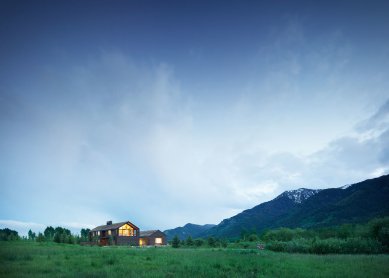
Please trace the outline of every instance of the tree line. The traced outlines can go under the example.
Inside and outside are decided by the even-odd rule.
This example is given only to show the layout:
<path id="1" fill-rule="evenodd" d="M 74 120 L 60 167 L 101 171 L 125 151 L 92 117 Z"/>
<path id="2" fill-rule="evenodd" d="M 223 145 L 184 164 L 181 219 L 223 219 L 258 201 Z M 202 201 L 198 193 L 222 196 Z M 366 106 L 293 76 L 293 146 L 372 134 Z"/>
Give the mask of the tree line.
<path id="1" fill-rule="evenodd" d="M 22 240 L 26 240 L 40 242 L 52 242 L 61 243 L 74 244 L 89 240 L 89 235 L 90 229 L 81 229 L 80 235 L 76 235 L 72 234 L 70 230 L 62 227 L 55 227 L 49 226 L 45 228 L 44 233 L 40 232 L 37 234 L 30 229 L 28 232 L 27 237 L 23 237 L 19 236 L 18 232 L 7 228 L 3 229 L 0 229 L 0 241 Z"/>
<path id="2" fill-rule="evenodd" d="M 222 239 L 211 237 L 205 239 L 199 238 L 194 239 L 189 235 L 186 240 L 180 240 L 178 236 L 175 236 L 170 243 L 173 248 L 187 248 L 206 247 L 247 249 L 262 248 L 278 252 L 301 253 L 324 254 L 354 254 L 361 253 L 368 254 L 389 253 L 389 217 L 372 219 L 370 222 L 363 224 L 345 224 L 338 226 L 318 228 L 314 229 L 293 228 L 282 228 L 267 230 L 261 233 L 254 231 L 242 230 L 240 238 L 236 239 Z"/>
<path id="3" fill-rule="evenodd" d="M 294 228 L 296 229 L 284 228 L 275 229 L 266 231 L 260 235 L 255 234 L 245 235 L 248 240 L 255 238 L 265 243 L 266 249 L 279 252 L 300 253 L 327 254 L 350 254 L 363 253 L 368 254 L 389 253 L 389 217 L 374 219 L 364 224 L 344 224 L 339 226 L 310 229 Z"/>
<path id="4" fill-rule="evenodd" d="M 214 248 L 221 247 L 225 248 L 228 246 L 228 242 L 229 243 L 227 239 L 223 239 L 211 237 L 209 237 L 205 239 L 200 238 L 194 239 L 190 236 L 186 237 L 188 238 L 181 241 L 177 235 L 171 240 L 170 244 L 173 248 L 188 247 L 209 247 Z"/>

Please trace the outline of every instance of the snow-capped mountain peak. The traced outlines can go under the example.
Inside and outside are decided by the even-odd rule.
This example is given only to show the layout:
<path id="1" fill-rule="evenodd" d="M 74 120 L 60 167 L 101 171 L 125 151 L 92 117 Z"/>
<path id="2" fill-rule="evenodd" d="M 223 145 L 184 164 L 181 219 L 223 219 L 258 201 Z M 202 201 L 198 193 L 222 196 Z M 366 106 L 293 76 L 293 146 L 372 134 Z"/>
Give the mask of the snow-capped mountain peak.
<path id="1" fill-rule="evenodd" d="M 300 203 L 299 204 L 316 194 L 321 190 L 319 189 L 314 189 L 298 188 L 300 189 L 286 191 L 279 196 L 280 197 L 286 197 L 292 200 L 296 203 Z"/>

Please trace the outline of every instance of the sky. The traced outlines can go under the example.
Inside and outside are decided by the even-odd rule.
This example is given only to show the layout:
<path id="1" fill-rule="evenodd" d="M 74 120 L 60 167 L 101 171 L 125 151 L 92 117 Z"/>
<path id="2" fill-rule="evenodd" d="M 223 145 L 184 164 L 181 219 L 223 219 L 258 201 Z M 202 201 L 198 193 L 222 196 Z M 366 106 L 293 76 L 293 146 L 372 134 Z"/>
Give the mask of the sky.
<path id="1" fill-rule="evenodd" d="M 389 16 L 389 1 L 78 1 L 17 1 L 0 0 L 0 226 L 14 229 L 25 235 L 29 228 L 36 232 L 43 231 L 46 226 L 64 226 L 75 232 L 103 224 L 108 220 L 116 222 L 129 220 L 142 230 L 174 228 L 188 223 L 215 224 L 244 210 L 272 199 L 284 191 L 303 187 L 312 189 L 338 187 L 389 173 Z"/>

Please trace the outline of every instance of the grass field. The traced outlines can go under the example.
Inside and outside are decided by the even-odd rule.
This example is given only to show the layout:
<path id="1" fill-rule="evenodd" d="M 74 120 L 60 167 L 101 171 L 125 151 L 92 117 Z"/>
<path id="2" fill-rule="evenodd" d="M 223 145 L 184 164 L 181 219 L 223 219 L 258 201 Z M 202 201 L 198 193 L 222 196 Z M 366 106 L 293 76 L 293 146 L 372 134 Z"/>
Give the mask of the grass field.
<path id="1" fill-rule="evenodd" d="M 0 242 L 0 277 L 130 277 L 389 277 L 389 255 L 328 255 L 324 256 L 297 254 L 275 253 L 270 251 L 237 249 L 200 249 L 146 248 L 112 247 L 93 247 L 63 244 L 17 241 L 19 242 Z"/>

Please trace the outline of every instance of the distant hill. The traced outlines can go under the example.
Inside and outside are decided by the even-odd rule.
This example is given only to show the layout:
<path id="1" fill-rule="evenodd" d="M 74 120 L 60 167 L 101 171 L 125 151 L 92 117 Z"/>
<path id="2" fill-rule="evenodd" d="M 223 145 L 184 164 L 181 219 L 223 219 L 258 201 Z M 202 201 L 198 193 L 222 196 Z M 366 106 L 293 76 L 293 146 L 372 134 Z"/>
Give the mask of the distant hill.
<path id="1" fill-rule="evenodd" d="M 199 234 L 204 233 L 208 230 L 216 225 L 212 224 L 198 225 L 189 223 L 182 227 L 173 228 L 175 229 L 166 230 L 163 232 L 167 235 L 167 239 L 170 240 L 176 235 L 181 239 L 185 239 L 189 236 L 194 237 L 192 238 L 198 237 Z"/>
<path id="2" fill-rule="evenodd" d="M 315 190 L 304 188 L 284 192 L 272 200 L 258 205 L 250 209 L 244 211 L 230 218 L 224 220 L 217 225 L 209 226 L 202 231 L 199 229 L 193 234 L 191 228 L 184 228 L 188 225 L 199 227 L 199 225 L 189 224 L 184 226 L 185 227 L 168 230 L 171 234 L 177 233 L 181 238 L 186 238 L 189 234 L 193 237 L 206 237 L 210 236 L 232 238 L 239 237 L 242 231 L 252 231 L 261 232 L 267 229 L 282 227 L 298 227 L 307 228 L 331 226 L 346 223 L 358 223 L 365 222 L 375 217 L 389 216 L 389 174 L 381 177 L 338 188 L 334 188 L 319 190 Z"/>

